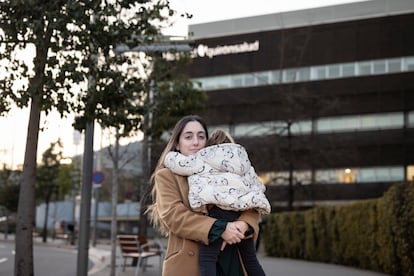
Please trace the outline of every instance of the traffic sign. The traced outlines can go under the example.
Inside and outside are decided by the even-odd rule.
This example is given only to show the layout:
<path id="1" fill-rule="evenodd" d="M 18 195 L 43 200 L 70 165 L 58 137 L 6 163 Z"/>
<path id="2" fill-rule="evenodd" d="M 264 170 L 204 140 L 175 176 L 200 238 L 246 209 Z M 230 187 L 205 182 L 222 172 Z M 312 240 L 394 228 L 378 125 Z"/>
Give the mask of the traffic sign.
<path id="1" fill-rule="evenodd" d="M 104 173 L 100 171 L 97 171 L 93 173 L 93 183 L 98 184 L 102 184 L 104 180 Z"/>

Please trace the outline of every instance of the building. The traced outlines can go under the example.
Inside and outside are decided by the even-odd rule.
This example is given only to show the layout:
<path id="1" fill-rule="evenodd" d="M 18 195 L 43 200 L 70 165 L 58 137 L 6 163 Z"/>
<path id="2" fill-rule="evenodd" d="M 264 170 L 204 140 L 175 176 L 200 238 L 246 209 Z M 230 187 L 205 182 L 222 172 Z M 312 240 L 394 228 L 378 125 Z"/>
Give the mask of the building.
<path id="1" fill-rule="evenodd" d="M 36 216 L 35 227 L 38 234 L 45 227 L 54 234 L 54 230 L 56 232 L 60 230 L 63 234 L 70 234 L 69 226 L 75 224 L 74 230 L 78 232 L 80 211 L 80 202 L 66 201 L 59 201 L 57 202 L 50 202 L 48 207 L 45 203 L 43 203 L 36 207 Z M 97 207 L 96 202 L 93 198 L 91 203 L 93 206 L 90 211 L 90 218 L 91 236 L 96 235 L 96 238 L 109 238 L 110 234 L 112 218 L 112 211 L 111 202 L 99 202 Z M 120 234 L 137 234 L 138 232 L 140 212 L 140 204 L 136 201 L 125 200 L 123 203 L 118 203 L 116 208 L 117 218 L 117 232 Z M 154 229 L 150 226 L 147 230 L 149 237 L 153 237 L 155 233 Z M 95 211 L 97 211 L 97 216 L 95 216 Z M 96 230 L 92 228 L 96 226 Z"/>
<path id="2" fill-rule="evenodd" d="M 345 200 L 379 196 L 388 188 L 390 183 L 414 179 L 414 0 L 375 0 L 325 7 L 192 25 L 188 29 L 194 42 L 193 61 L 189 71 L 193 80 L 200 83 L 208 95 L 207 109 L 201 114 L 212 128 L 225 128 L 248 150 L 254 166 L 262 178 L 272 186 L 285 183 L 289 187 L 308 187 L 307 193 L 314 193 L 317 185 L 336 184 L 336 194 L 348 194 L 340 189 L 346 183 L 355 183 L 347 188 L 355 190 Z M 330 200 L 316 196 L 311 202 Z"/>

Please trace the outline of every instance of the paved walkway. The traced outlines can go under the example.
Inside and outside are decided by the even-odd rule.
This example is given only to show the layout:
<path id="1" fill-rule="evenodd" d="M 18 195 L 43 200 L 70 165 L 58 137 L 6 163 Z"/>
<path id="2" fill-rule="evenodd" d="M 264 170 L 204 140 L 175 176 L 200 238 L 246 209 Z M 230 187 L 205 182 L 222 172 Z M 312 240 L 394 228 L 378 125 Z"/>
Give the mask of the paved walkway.
<path id="1" fill-rule="evenodd" d="M 287 259 L 268 257 L 260 251 L 258 254 L 260 262 L 267 276 L 387 276 L 384 274 L 337 265 L 304 261 L 300 260 Z M 90 271 L 88 272 L 88 276 L 109 276 L 111 271 L 110 266 L 110 254 L 111 248 L 108 242 L 104 243 L 98 242 L 96 247 L 89 246 L 89 258 L 94 264 Z M 141 276 L 160 276 L 161 272 L 158 258 L 148 258 L 148 264 L 150 265 Z M 127 266 L 123 272 L 121 265 L 123 261 L 120 255 L 117 246 L 117 253 L 116 264 L 117 262 L 116 273 L 117 276 L 135 276 L 135 267 Z M 58 246 L 62 248 L 66 247 L 73 250 L 73 247 L 62 240 L 48 240 L 48 246 Z M 9 235 L 8 240 L 14 240 L 14 235 Z M 40 242 L 40 238 L 35 238 L 35 242 Z"/>
<path id="2" fill-rule="evenodd" d="M 386 276 L 384 274 L 342 266 L 330 264 L 311 262 L 298 260 L 277 258 L 269 257 L 265 256 L 263 252 L 259 252 L 258 254 L 260 262 L 267 276 Z M 110 250 L 109 245 L 98 244 L 96 248 L 89 248 L 89 254 L 91 258 L 100 261 L 94 265 L 94 271 L 90 271 L 88 275 L 99 276 L 110 276 Z M 148 264 L 150 265 L 141 276 L 161 276 L 158 260 L 158 258 L 148 258 Z M 128 266 L 122 272 L 121 259 L 117 257 L 117 263 L 116 276 L 135 276 L 135 268 Z"/>

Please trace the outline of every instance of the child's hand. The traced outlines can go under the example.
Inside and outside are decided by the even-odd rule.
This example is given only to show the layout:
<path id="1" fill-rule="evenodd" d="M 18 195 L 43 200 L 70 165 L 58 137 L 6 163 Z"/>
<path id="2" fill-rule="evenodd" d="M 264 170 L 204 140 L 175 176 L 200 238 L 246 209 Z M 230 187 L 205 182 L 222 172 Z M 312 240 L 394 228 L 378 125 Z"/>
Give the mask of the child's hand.
<path id="1" fill-rule="evenodd" d="M 221 249 L 220 249 L 222 252 L 227 244 L 226 241 L 223 241 L 222 246 L 221 244 Z"/>

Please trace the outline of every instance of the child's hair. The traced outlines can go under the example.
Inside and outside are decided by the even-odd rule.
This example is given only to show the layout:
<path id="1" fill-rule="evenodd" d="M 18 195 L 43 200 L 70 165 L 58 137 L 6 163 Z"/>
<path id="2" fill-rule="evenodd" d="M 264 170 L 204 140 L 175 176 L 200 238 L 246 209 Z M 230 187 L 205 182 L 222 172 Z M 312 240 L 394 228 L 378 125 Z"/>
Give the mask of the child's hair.
<path id="1" fill-rule="evenodd" d="M 207 141 L 206 146 L 217 145 L 217 144 L 228 143 L 234 143 L 234 139 L 232 138 L 230 134 L 221 129 L 218 129 L 214 131 L 211 136 Z"/>

